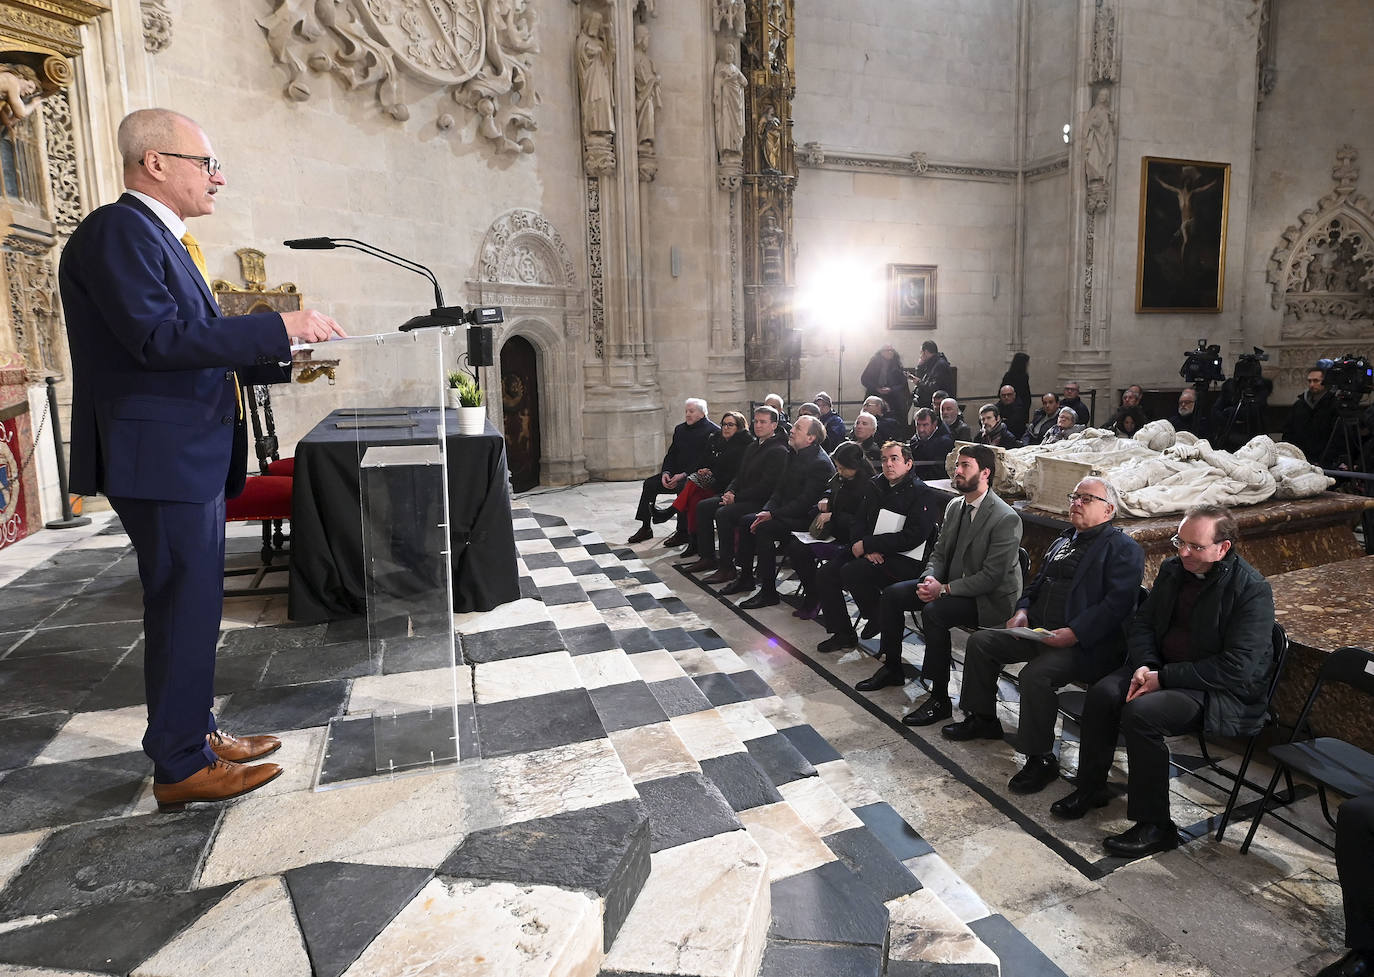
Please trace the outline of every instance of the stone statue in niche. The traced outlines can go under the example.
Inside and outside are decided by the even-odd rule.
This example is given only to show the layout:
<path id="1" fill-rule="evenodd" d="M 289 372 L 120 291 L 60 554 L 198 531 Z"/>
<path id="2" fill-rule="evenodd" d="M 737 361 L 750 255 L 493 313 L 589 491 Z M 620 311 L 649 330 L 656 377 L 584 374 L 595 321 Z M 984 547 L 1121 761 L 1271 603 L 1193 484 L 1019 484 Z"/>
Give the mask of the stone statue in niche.
<path id="1" fill-rule="evenodd" d="M 744 0 L 714 0 L 713 19 L 715 30 L 732 34 L 736 36 L 742 36 L 746 30 L 746 9 Z"/>
<path id="2" fill-rule="evenodd" d="M 775 106 L 768 104 L 759 120 L 759 131 L 765 173 L 781 173 L 782 139 L 782 120 L 778 117 Z"/>
<path id="3" fill-rule="evenodd" d="M 728 42 L 724 47 L 724 59 L 716 63 L 713 84 L 713 97 L 718 157 L 722 163 L 727 161 L 727 154 L 732 154 L 737 161 L 742 152 L 745 118 L 745 89 L 747 82 L 738 65 L 739 54 L 737 45 Z"/>
<path id="4" fill-rule="evenodd" d="M 615 55 L 613 36 L 606 28 L 601 12 L 592 10 L 585 13 L 575 46 L 584 142 L 584 162 L 587 172 L 595 175 L 613 172 L 615 166 L 614 139 L 615 126 L 614 117 L 615 107 L 613 77 Z"/>
<path id="5" fill-rule="evenodd" d="M 662 107 L 661 77 L 657 72 L 648 52 L 649 30 L 646 24 L 636 24 L 634 29 L 635 47 L 634 64 L 636 104 L 637 139 L 641 148 L 647 146 L 653 149 L 656 133 L 656 110 Z"/>
<path id="6" fill-rule="evenodd" d="M 1110 105 L 1110 93 L 1106 88 L 1099 90 L 1094 104 L 1084 116 L 1083 124 L 1084 168 L 1088 194 L 1088 212 L 1095 213 L 1105 210 L 1110 186 L 1111 169 L 1114 163 L 1115 147 L 1115 120 Z"/>
<path id="7" fill-rule="evenodd" d="M 1091 51 L 1090 82 L 1115 82 L 1118 74 L 1114 51 L 1116 28 L 1114 11 L 1111 0 L 1098 0 L 1094 20 L 1094 31 Z"/>
<path id="8" fill-rule="evenodd" d="M 40 88 L 36 72 L 29 65 L 17 64 L 2 64 L 0 68 L 0 122 L 11 135 L 16 127 L 38 108 Z"/>
<path id="9" fill-rule="evenodd" d="M 782 244 L 782 234 L 776 215 L 769 211 L 764 217 L 763 225 L 760 231 L 760 239 L 762 254 L 762 280 L 766 283 L 775 283 L 783 281 Z"/>

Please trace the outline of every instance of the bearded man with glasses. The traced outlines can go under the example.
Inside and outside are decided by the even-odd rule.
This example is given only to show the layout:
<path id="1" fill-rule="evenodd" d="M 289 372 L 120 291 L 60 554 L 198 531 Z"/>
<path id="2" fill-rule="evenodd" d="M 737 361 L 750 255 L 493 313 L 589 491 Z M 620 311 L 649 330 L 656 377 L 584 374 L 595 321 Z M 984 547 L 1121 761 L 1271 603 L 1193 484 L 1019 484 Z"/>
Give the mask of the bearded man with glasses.
<path id="1" fill-rule="evenodd" d="M 1032 638 L 1001 629 L 983 629 L 968 639 L 960 704 L 966 718 L 943 727 L 942 734 L 950 740 L 1001 739 L 1004 731 L 996 715 L 997 678 L 1004 665 L 1027 661 L 1019 676 L 1020 710 L 1018 728 L 1010 740 L 1015 750 L 1027 756 L 1026 766 L 1010 779 L 1009 790 L 1023 795 L 1038 792 L 1058 778 L 1059 762 L 1053 751 L 1058 689 L 1073 682 L 1092 684 L 1122 664 L 1125 652 L 1124 623 L 1135 609 L 1144 568 L 1144 553 L 1136 542 L 1111 523 L 1120 508 L 1116 489 L 1102 478 L 1083 478 L 1070 496 L 1069 528 L 1050 545 L 1038 573 L 1026 587 L 1006 628 L 1034 628 L 1044 633 Z"/>
<path id="2" fill-rule="evenodd" d="M 1178 847 L 1178 833 L 1169 813 L 1167 737 L 1201 730 L 1210 735 L 1233 736 L 1251 733 L 1263 719 L 1267 684 L 1273 663 L 1272 633 L 1275 616 L 1271 588 L 1260 573 L 1234 551 L 1239 529 L 1229 510 L 1217 505 L 1198 505 L 1187 510 L 1172 541 L 1179 554 L 1163 562 L 1150 594 L 1128 625 L 1126 664 L 1094 685 L 1088 693 L 1081 722 L 1081 749 L 1077 789 L 1051 806 L 1051 813 L 1066 820 L 1080 818 L 1090 809 L 1107 805 L 1112 796 L 1106 784 L 1119 733 L 1125 736 L 1128 767 L 1128 816 L 1135 824 L 1131 829 L 1103 840 L 1110 855 L 1138 857 Z"/>

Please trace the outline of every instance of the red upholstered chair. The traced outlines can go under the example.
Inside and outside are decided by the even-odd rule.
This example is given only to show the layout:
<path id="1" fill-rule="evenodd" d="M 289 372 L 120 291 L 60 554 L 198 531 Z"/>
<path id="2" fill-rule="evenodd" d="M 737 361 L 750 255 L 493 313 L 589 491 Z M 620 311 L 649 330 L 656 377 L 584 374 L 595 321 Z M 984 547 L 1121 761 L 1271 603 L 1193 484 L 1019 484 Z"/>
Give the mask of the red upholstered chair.
<path id="1" fill-rule="evenodd" d="M 291 517 L 293 478 L 277 475 L 249 475 L 243 491 L 237 498 L 226 500 L 226 522 L 262 522 L 261 566 L 255 567 L 225 569 L 225 576 L 252 575 L 253 579 L 247 588 L 226 590 L 226 596 L 234 596 L 285 593 L 286 587 L 261 587 L 262 578 L 269 572 L 287 570 L 286 564 L 273 566 L 273 556 L 283 550 L 287 538 L 280 530 L 282 523 Z"/>

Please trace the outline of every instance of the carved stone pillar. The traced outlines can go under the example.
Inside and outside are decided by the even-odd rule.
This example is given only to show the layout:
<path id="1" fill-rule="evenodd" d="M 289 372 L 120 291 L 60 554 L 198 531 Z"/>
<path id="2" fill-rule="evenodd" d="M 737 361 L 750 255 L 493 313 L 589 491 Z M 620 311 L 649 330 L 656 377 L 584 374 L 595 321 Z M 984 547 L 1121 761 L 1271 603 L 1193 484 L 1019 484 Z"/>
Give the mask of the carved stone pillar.
<path id="1" fill-rule="evenodd" d="M 743 176 L 743 150 L 746 127 L 746 92 L 748 81 L 739 68 L 741 39 L 747 28 L 745 0 L 712 0 L 708 27 L 714 42 L 716 61 L 712 78 L 712 100 L 717 189 L 710 200 L 713 267 L 709 357 L 710 394 L 713 402 L 740 404 L 747 401 L 743 332 L 741 239 L 742 235 L 741 188 Z"/>

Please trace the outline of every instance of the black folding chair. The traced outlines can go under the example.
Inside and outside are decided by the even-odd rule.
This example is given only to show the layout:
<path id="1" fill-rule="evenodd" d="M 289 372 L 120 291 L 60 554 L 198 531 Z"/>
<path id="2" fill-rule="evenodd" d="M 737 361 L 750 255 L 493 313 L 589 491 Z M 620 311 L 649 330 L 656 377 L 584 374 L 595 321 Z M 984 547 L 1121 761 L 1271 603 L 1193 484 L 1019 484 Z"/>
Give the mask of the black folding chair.
<path id="1" fill-rule="evenodd" d="M 1316 680 L 1299 716 L 1289 742 L 1272 747 L 1269 752 L 1275 763 L 1275 770 L 1252 821 L 1248 834 L 1240 849 L 1241 853 L 1247 852 L 1281 776 L 1295 773 L 1314 782 L 1317 786 L 1323 815 L 1334 830 L 1336 823 L 1327 799 L 1328 788 L 1348 798 L 1374 791 L 1374 755 L 1339 738 L 1318 736 L 1298 740 L 1299 735 L 1306 733 L 1308 716 L 1323 687 L 1328 683 L 1339 683 L 1374 697 L 1374 652 L 1356 647 L 1343 647 L 1330 654 L 1319 670 Z M 1296 830 L 1327 848 L 1334 848 L 1333 844 L 1295 826 Z"/>

